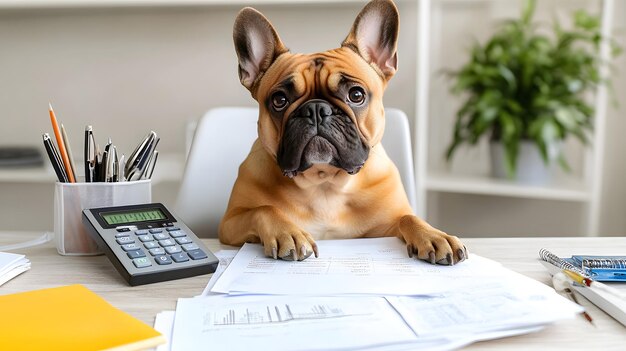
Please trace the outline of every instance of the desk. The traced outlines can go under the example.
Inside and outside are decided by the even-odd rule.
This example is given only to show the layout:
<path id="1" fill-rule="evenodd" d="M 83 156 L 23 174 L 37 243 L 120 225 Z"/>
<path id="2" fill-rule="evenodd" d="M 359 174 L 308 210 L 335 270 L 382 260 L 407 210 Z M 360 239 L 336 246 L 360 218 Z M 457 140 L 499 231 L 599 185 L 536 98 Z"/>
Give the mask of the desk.
<path id="1" fill-rule="evenodd" d="M 208 275 L 135 287 L 129 287 L 113 267 L 105 256 L 85 257 L 66 257 L 58 255 L 52 242 L 44 245 L 16 251 L 27 255 L 33 264 L 31 270 L 10 281 L 0 288 L 0 294 L 6 294 L 70 284 L 82 284 L 97 293 L 115 306 L 152 325 L 157 312 L 164 310 L 174 310 L 177 297 L 191 297 L 201 293 L 209 279 Z M 561 257 L 576 253 L 617 255 L 626 253 L 626 237 L 615 238 L 476 238 L 463 240 L 469 251 L 500 262 L 505 266 L 546 284 L 551 284 L 550 276 L 538 261 L 538 250 L 544 246 Z M 478 343 L 468 346 L 469 350 L 528 350 L 534 347 L 538 349 L 584 350 L 623 350 L 626 343 L 626 328 L 579 296 L 580 302 L 586 306 L 597 327 L 593 327 L 581 317 L 555 324 L 537 333 Z M 41 234 L 28 232 L 0 232 L 0 245 L 27 240 Z M 216 239 L 202 239 L 212 251 L 230 247 L 220 245 Z"/>

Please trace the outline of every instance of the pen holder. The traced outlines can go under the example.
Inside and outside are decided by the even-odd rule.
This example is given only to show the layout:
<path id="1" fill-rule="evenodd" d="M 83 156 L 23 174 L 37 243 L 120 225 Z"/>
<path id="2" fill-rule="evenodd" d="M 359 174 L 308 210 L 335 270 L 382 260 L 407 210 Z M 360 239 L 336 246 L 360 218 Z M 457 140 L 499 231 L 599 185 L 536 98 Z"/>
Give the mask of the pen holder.
<path id="1" fill-rule="evenodd" d="M 55 186 L 54 207 L 54 230 L 58 252 L 62 255 L 97 255 L 103 253 L 84 228 L 82 221 L 82 209 L 139 204 L 151 202 L 151 179 L 135 181 L 104 183 L 63 183 L 57 182 Z"/>

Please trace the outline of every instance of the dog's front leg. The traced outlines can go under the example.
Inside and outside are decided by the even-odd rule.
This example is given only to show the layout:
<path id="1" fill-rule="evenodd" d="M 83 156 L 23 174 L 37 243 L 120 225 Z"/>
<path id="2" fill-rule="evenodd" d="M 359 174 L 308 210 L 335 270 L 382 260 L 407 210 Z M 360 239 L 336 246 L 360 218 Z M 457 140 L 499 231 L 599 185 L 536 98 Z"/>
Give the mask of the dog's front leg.
<path id="1" fill-rule="evenodd" d="M 413 215 L 404 215 L 398 219 L 392 228 L 390 234 L 399 236 L 404 240 L 407 246 L 408 255 L 411 257 L 415 256 L 420 259 L 435 264 L 451 265 L 465 260 L 468 256 L 466 248 L 457 237 L 443 232 L 433 227 L 426 222 Z"/>
<path id="2" fill-rule="evenodd" d="M 261 242 L 264 247 L 265 256 L 287 260 L 304 260 L 314 253 L 318 256 L 317 245 L 310 234 L 302 230 L 282 214 L 280 210 L 272 206 L 263 206 L 250 209 L 233 208 L 225 215 L 220 226 L 219 236 L 221 243 L 239 246 L 247 242 Z"/>

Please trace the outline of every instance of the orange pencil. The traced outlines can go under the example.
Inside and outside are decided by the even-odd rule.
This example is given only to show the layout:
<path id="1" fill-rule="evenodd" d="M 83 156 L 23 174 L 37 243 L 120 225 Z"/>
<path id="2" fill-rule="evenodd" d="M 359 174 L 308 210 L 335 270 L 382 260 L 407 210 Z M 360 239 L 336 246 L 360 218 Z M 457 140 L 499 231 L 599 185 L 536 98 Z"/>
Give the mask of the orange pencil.
<path id="1" fill-rule="evenodd" d="M 57 145 L 68 176 L 69 183 L 75 183 L 74 173 L 72 169 L 70 161 L 65 147 L 61 133 L 59 129 L 57 120 L 54 112 L 50 103 L 49 104 L 49 113 L 51 122 L 55 136 L 57 141 Z"/>

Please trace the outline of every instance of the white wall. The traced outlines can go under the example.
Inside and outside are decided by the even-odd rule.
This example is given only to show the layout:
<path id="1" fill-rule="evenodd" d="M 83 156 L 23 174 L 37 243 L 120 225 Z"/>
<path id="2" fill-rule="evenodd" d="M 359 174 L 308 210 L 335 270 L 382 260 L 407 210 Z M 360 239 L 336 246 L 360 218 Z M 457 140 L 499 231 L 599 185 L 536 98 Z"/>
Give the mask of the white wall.
<path id="1" fill-rule="evenodd" d="M 73 150 L 81 150 L 84 125 L 92 123 L 101 146 L 109 136 L 127 155 L 146 131 L 155 130 L 161 135 L 160 151 L 165 152 L 183 152 L 185 124 L 216 105 L 255 105 L 247 91 L 239 84 L 236 69 L 237 65 L 231 37 L 232 23 L 240 6 L 212 7 L 14 10 L 0 10 L 0 145 L 24 144 L 40 146 L 41 132 L 51 132 L 46 105 L 51 100 L 60 120 L 68 127 Z M 440 216 L 433 219 L 436 225 L 461 236 L 534 235 L 582 235 L 579 228 L 580 205 L 553 206 L 551 202 L 459 195 L 432 196 Z M 294 51 L 311 52 L 334 48 L 343 40 L 362 4 L 346 4 L 257 6 L 275 25 L 284 41 Z M 621 183 L 626 174 L 626 162 L 624 158 L 626 122 L 620 112 L 611 110 L 609 115 L 602 230 L 607 234 L 623 236 L 626 229 L 626 191 Z M 487 34 L 492 21 L 487 19 L 506 11 L 508 5 L 469 4 L 465 1 L 450 1 L 453 10 L 440 18 L 446 46 L 434 48 L 447 65 L 462 62 L 463 48 L 469 46 L 473 28 L 481 39 Z M 0 183 L 0 222 L 8 229 L 52 229 L 52 185 L 34 187 Z M 410 117 L 415 115 L 416 2 L 405 0 L 398 2 L 401 15 L 401 34 L 399 48 L 400 70 L 390 84 L 386 97 L 386 106 L 402 108 Z M 433 88 L 433 113 L 440 107 L 453 108 L 456 102 L 444 97 L 445 87 L 438 82 Z M 626 62 L 623 56 L 618 63 L 623 73 L 615 79 L 616 96 L 626 96 Z M 171 202 L 174 193 L 171 189 L 155 194 L 156 200 Z M 621 4 L 615 16 L 622 29 L 626 12 Z M 449 138 L 451 131 L 442 127 L 433 134 L 440 138 Z M 442 155 L 434 148 L 430 155 L 432 161 L 439 165 Z M 26 209 L 39 213 L 38 220 L 31 220 Z M 445 118 L 436 113 L 432 118 Z M 17 203 L 25 210 L 16 210 Z"/>

